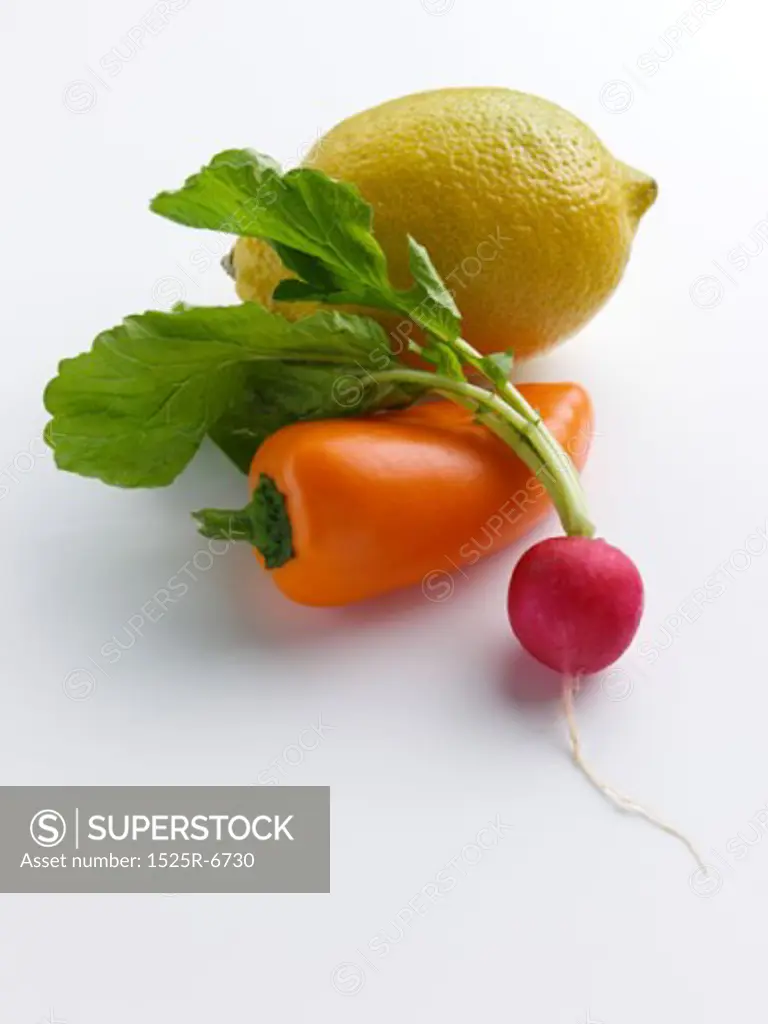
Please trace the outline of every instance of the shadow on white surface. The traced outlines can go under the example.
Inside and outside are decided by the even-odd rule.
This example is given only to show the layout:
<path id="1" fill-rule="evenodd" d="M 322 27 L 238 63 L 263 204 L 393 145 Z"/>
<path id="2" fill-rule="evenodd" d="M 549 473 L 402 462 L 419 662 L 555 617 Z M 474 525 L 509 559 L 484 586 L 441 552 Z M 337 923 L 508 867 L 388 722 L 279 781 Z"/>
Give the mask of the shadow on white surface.
<path id="1" fill-rule="evenodd" d="M 514 703 L 526 707 L 531 705 L 548 704 L 560 700 L 563 685 L 561 676 L 538 662 L 518 645 L 504 652 L 500 652 L 498 678 L 499 690 Z"/>

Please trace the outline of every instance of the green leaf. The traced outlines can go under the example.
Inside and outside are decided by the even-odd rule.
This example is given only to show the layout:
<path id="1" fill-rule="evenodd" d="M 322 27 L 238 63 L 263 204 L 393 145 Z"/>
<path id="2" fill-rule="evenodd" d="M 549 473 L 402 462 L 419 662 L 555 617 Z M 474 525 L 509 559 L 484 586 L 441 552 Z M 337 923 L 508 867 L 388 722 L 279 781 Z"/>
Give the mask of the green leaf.
<path id="1" fill-rule="evenodd" d="M 281 259 L 285 267 L 297 274 L 300 280 L 286 279 L 280 283 L 296 285 L 300 284 L 314 293 L 312 297 L 334 291 L 337 287 L 334 277 L 319 260 L 289 247 L 272 242 L 273 247 Z"/>
<path id="2" fill-rule="evenodd" d="M 207 432 L 243 407 L 243 366 L 268 362 L 280 361 L 326 367 L 338 377 L 348 373 L 366 373 L 368 367 L 386 365 L 391 356 L 385 332 L 371 319 L 323 311 L 294 324 L 252 302 L 230 307 L 185 308 L 169 313 L 151 312 L 127 318 L 122 325 L 98 335 L 90 352 L 61 362 L 58 375 L 46 388 L 45 403 L 53 418 L 47 429 L 58 467 L 123 487 L 168 485 L 191 459 Z M 297 419 L 302 400 L 298 394 L 290 409 Z M 253 409 L 253 423 L 257 432 L 258 409 Z"/>
<path id="3" fill-rule="evenodd" d="M 461 320 L 459 311 L 450 292 L 436 270 L 426 249 L 409 235 L 408 239 L 409 253 L 409 266 L 416 285 L 407 292 L 399 292 L 398 297 L 402 304 L 401 308 L 426 330 L 444 341 L 454 341 L 460 336 Z"/>
<path id="4" fill-rule="evenodd" d="M 461 360 L 454 350 L 450 345 L 439 341 L 434 341 L 429 345 L 422 347 L 417 347 L 420 356 L 435 365 L 437 373 L 455 380 L 464 381 L 466 378 Z"/>
<path id="5" fill-rule="evenodd" d="M 512 349 L 504 352 L 498 352 L 487 355 L 478 360 L 478 367 L 495 386 L 502 388 L 507 385 L 514 363 L 514 355 Z"/>
<path id="6" fill-rule="evenodd" d="M 247 473 L 255 453 L 266 438 L 284 426 L 301 421 L 351 416 L 409 404 L 424 390 L 412 386 L 377 384 L 364 363 L 342 367 L 294 364 L 276 361 L 244 365 L 239 380 L 237 394 L 233 394 L 228 410 L 209 432 L 213 440 L 243 472 Z M 375 370 L 387 368 L 377 353 Z"/>
<path id="7" fill-rule="evenodd" d="M 253 209 L 258 210 L 270 202 L 270 186 L 266 174 L 281 174 L 279 165 L 268 156 L 249 150 L 228 150 L 218 154 L 197 174 L 190 176 L 180 190 L 161 192 L 151 201 L 150 208 L 161 215 L 190 226 L 237 234 L 245 234 Z"/>
<path id="8" fill-rule="evenodd" d="M 201 534 L 206 537 L 233 541 L 240 540 L 247 541 L 262 554 L 267 569 L 278 568 L 294 557 L 292 528 L 285 497 L 279 490 L 270 476 L 263 473 L 249 503 L 242 510 L 204 509 L 193 513 Z"/>
<path id="9" fill-rule="evenodd" d="M 310 169 L 297 169 L 281 174 L 276 164 L 263 155 L 247 150 L 230 150 L 219 154 L 198 173 L 190 177 L 178 191 L 159 193 L 150 204 L 153 211 L 183 224 L 268 240 L 303 278 L 316 285 L 323 281 L 330 286 L 329 274 L 337 290 L 365 287 L 384 292 L 388 290 L 386 259 L 371 230 L 372 210 L 352 185 L 334 181 L 321 172 Z M 291 262 L 290 249 L 300 254 L 300 265 Z"/>
<path id="10" fill-rule="evenodd" d="M 301 279 L 279 283 L 274 296 L 278 301 L 318 301 L 386 310 L 404 315 L 443 341 L 453 341 L 460 335 L 460 313 L 424 247 L 409 236 L 409 265 L 415 284 L 408 290 L 395 290 L 389 281 L 386 258 L 373 233 L 371 208 L 352 185 L 336 181 L 315 169 L 299 168 L 283 174 L 269 158 L 248 150 L 230 150 L 219 154 L 177 191 L 160 193 L 151 203 L 152 210 L 180 223 L 263 239 L 271 244 L 287 268 Z"/>
<path id="11" fill-rule="evenodd" d="M 382 303 L 377 295 L 363 290 L 355 291 L 340 291 L 335 288 L 325 289 L 302 280 L 292 279 L 284 279 L 277 283 L 271 298 L 276 301 L 294 301 L 305 302 L 312 301 L 332 305 L 350 305 L 393 310 L 394 306 Z"/>

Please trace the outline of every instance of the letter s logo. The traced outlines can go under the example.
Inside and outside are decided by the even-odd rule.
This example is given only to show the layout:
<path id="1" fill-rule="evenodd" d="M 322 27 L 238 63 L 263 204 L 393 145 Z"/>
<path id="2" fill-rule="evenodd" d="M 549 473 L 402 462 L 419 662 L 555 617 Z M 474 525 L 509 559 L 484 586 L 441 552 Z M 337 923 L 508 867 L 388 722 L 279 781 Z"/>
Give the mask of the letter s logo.
<path id="1" fill-rule="evenodd" d="M 66 834 L 66 822 L 61 813 L 48 809 L 37 812 L 32 819 L 30 825 L 30 834 L 37 845 L 47 848 L 55 847 L 62 842 Z"/>

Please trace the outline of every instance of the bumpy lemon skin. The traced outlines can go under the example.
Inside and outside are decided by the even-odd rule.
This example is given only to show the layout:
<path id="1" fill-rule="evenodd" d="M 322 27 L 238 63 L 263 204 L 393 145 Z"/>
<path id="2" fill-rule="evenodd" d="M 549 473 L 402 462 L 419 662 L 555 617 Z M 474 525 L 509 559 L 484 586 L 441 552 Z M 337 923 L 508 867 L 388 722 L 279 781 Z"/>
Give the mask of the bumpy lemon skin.
<path id="1" fill-rule="evenodd" d="M 533 356 L 566 339 L 584 325 L 609 298 L 622 277 L 640 216 L 654 203 L 658 189 L 653 179 L 615 159 L 588 126 L 559 106 L 535 96 L 499 88 L 461 88 L 426 92 L 400 98 L 353 116 L 336 126 L 311 150 L 304 164 L 356 185 L 373 208 L 375 232 L 388 257 L 392 279 L 398 287 L 409 285 L 406 235 L 410 234 L 425 246 L 451 290 L 463 315 L 463 335 L 484 352 L 513 348 L 518 359 Z M 261 301 L 293 318 L 312 312 L 313 304 L 271 303 L 271 294 L 279 279 L 289 276 L 270 247 L 255 239 L 240 239 L 233 256 L 239 297 Z"/>

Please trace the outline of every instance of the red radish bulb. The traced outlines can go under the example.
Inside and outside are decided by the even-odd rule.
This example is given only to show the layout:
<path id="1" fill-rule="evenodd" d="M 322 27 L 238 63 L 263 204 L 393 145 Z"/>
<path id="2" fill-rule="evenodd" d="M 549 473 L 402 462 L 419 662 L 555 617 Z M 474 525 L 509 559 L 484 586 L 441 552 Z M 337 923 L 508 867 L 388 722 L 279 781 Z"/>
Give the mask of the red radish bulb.
<path id="1" fill-rule="evenodd" d="M 638 628 L 643 610 L 643 585 L 638 569 L 625 554 L 603 540 L 576 536 L 564 536 L 544 540 L 531 547 L 518 562 L 511 577 L 508 599 L 508 610 L 511 626 L 520 643 L 534 658 L 558 672 L 573 676 L 601 671 L 617 660 L 629 646 Z"/>

